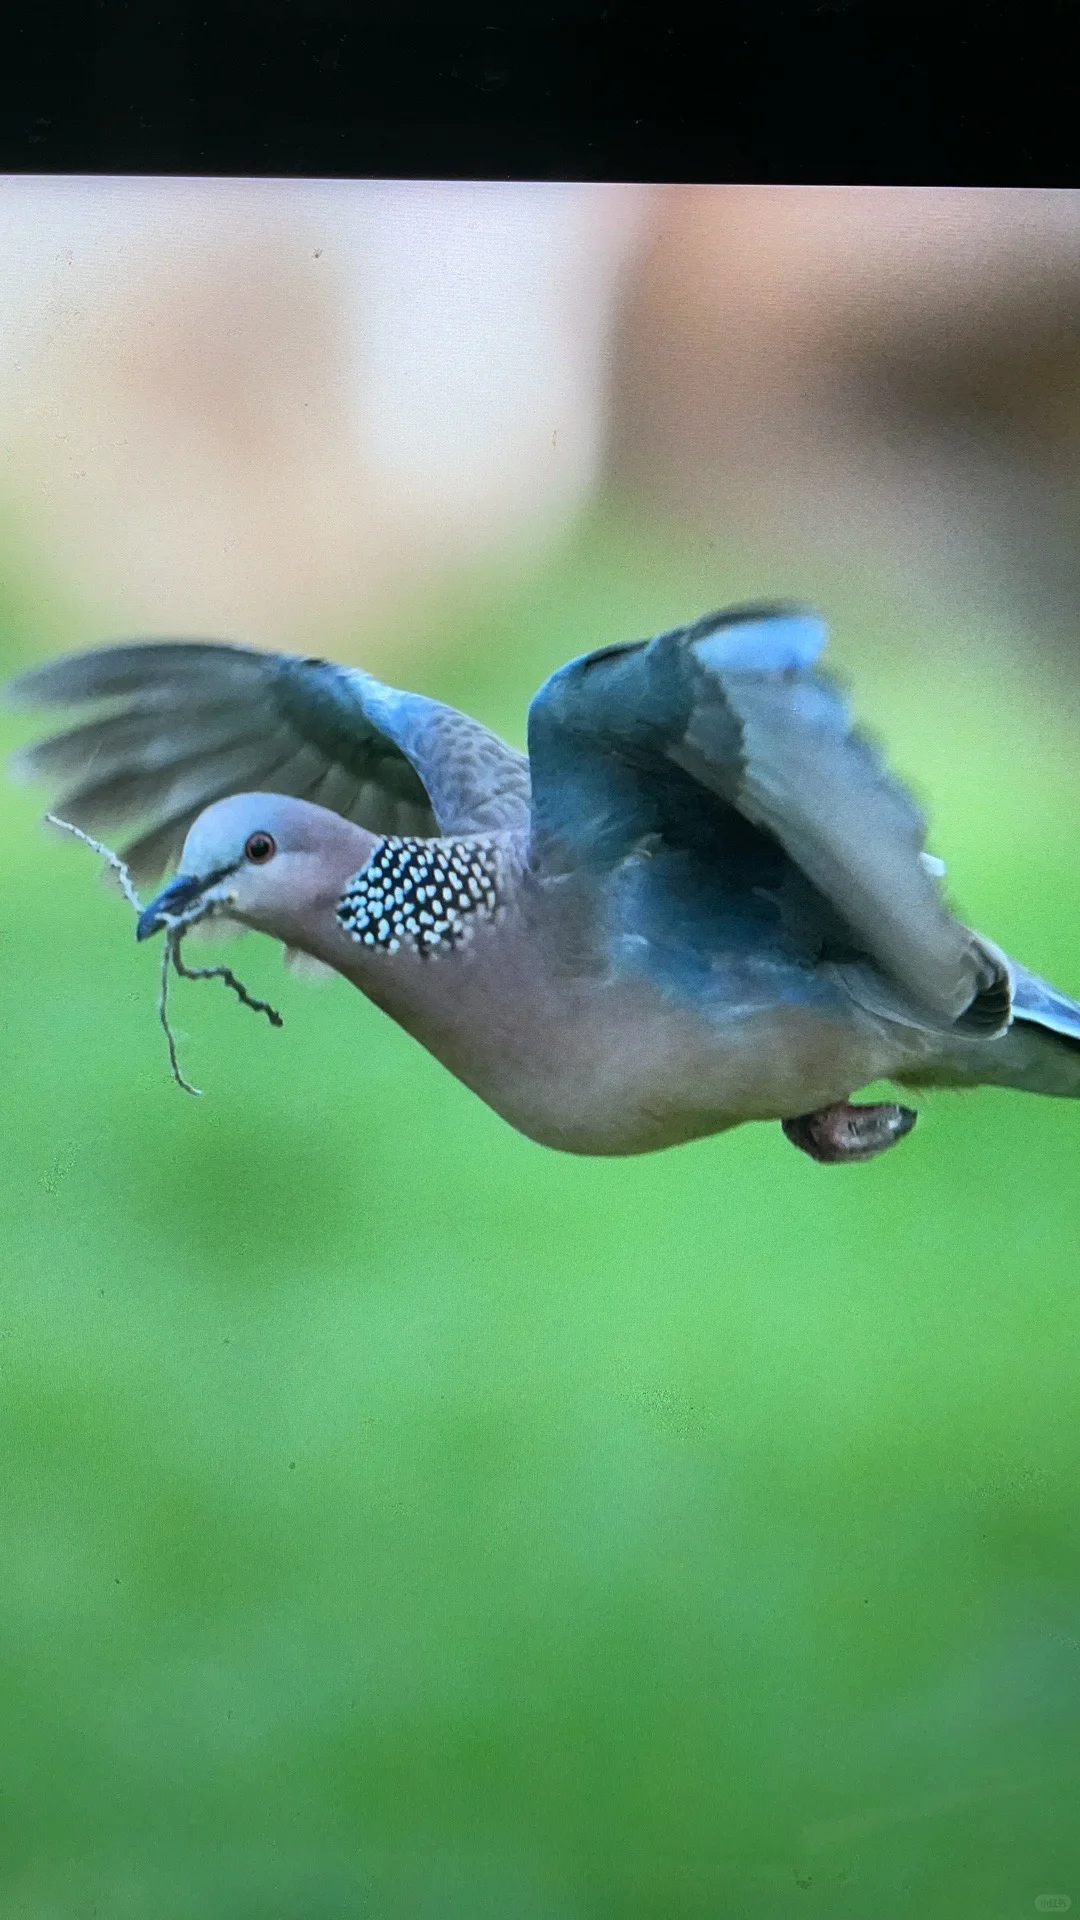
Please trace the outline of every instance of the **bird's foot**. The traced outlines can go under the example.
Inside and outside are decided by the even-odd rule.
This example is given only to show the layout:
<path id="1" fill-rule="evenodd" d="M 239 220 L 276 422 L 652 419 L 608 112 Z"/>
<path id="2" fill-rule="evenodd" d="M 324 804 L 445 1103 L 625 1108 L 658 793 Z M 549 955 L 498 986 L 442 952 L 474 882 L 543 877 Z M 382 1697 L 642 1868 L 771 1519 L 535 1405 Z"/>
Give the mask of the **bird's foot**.
<path id="1" fill-rule="evenodd" d="M 894 1145 L 913 1128 L 917 1116 L 914 1110 L 895 1104 L 856 1105 L 841 1102 L 814 1112 L 784 1120 L 782 1126 L 785 1136 L 796 1146 L 820 1163 L 833 1164 L 868 1160 Z"/>

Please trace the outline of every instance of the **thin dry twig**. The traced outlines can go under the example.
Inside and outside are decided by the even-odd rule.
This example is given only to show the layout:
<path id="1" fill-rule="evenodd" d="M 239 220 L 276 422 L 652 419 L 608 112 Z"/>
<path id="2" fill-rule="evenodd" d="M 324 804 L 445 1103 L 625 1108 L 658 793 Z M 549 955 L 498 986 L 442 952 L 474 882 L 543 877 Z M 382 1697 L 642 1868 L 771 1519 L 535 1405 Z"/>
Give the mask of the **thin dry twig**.
<path id="1" fill-rule="evenodd" d="M 179 1065 L 175 1038 L 168 1019 L 167 1004 L 169 972 L 172 955 L 172 949 L 168 937 L 163 947 L 158 1008 L 160 1021 L 166 1036 L 171 1070 L 174 1079 L 181 1088 L 194 1096 L 201 1097 L 203 1091 L 186 1080 Z"/>
<path id="2" fill-rule="evenodd" d="M 284 1024 L 282 1016 L 269 1004 L 250 995 L 240 980 L 224 965 L 206 968 L 189 968 L 182 960 L 180 950 L 180 936 L 170 929 L 167 938 L 176 972 L 182 977 L 191 980 L 219 978 L 234 991 L 243 1005 L 265 1014 L 271 1025 L 280 1028 Z"/>
<path id="3" fill-rule="evenodd" d="M 131 880 L 127 865 L 116 853 L 78 827 L 48 811 L 44 817 L 52 824 L 72 834 L 105 859 L 118 875 L 124 895 L 137 914 L 142 914 L 143 904 Z"/>
<path id="4" fill-rule="evenodd" d="M 265 1014 L 272 1025 L 280 1028 L 284 1023 L 281 1015 L 267 1003 L 252 996 L 228 967 L 188 968 L 182 958 L 180 949 L 184 931 L 211 911 L 208 905 L 201 903 L 181 915 L 160 914 L 165 931 L 158 1004 L 159 1018 L 166 1036 L 171 1072 L 176 1083 L 190 1094 L 201 1097 L 202 1091 L 186 1080 L 179 1065 L 176 1040 L 168 1019 L 168 984 L 170 964 L 179 976 L 191 980 L 219 978 L 235 993 L 242 1004 Z M 52 824 L 72 834 L 105 859 L 117 874 L 126 899 L 139 916 L 145 909 L 133 883 L 126 863 L 112 850 L 74 824 L 48 812 L 45 817 Z"/>

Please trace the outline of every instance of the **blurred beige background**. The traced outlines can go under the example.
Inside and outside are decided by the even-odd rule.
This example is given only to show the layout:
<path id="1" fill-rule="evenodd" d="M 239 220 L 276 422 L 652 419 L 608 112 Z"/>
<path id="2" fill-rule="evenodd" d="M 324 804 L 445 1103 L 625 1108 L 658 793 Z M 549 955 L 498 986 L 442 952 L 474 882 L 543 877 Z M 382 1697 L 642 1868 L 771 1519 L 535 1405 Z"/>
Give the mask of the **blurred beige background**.
<path id="1" fill-rule="evenodd" d="M 595 487 L 602 452 L 612 318 L 644 211 L 641 194 L 595 187 L 154 179 L 6 179 L 0 191 L 0 403 L 3 494 L 100 630 L 225 634 L 267 643 L 384 614 L 397 595 L 438 573 L 550 540 Z"/>
<path id="2" fill-rule="evenodd" d="M 944 598 L 1070 633 L 1080 607 L 1080 195 L 1076 191 L 707 187 L 663 189 L 623 312 L 609 465 L 622 481 L 705 528 L 736 526 L 769 556 L 815 557 L 843 571 L 856 554 L 881 568 L 894 591 L 913 595 L 922 618 Z"/>
<path id="3" fill-rule="evenodd" d="M 900 593 L 1022 610 L 1026 627 L 1069 633 L 1080 601 L 1080 195 L 1071 192 L 22 177 L 0 183 L 0 507 L 92 639 L 124 633 L 193 633 L 301 646 L 308 635 L 368 655 L 418 593 L 474 567 L 528 568 L 602 496 L 734 541 L 797 580 L 858 550 Z"/>

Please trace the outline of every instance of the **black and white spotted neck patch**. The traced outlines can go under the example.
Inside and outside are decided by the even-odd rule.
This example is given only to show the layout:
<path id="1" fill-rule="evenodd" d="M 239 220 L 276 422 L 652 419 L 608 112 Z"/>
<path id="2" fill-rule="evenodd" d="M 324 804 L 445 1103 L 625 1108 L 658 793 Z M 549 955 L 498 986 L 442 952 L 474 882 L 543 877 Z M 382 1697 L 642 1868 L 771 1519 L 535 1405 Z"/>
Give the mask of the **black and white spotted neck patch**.
<path id="1" fill-rule="evenodd" d="M 378 844 L 366 866 L 349 881 L 336 910 L 341 924 L 355 941 L 393 954 L 405 945 L 422 954 L 459 945 L 469 932 L 472 916 L 491 917 L 498 905 L 498 847 L 492 840 L 432 840 L 410 837 L 388 837 Z"/>

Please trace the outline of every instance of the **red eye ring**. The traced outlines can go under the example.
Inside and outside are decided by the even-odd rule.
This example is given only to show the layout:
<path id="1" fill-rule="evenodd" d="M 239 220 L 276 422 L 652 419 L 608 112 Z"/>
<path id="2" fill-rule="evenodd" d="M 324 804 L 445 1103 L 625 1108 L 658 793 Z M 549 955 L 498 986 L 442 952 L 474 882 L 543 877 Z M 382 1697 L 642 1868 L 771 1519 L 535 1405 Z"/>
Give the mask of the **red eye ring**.
<path id="1" fill-rule="evenodd" d="M 244 851 L 246 859 L 255 864 L 264 864 L 276 851 L 276 843 L 269 833 L 260 830 L 251 834 L 246 843 Z"/>

